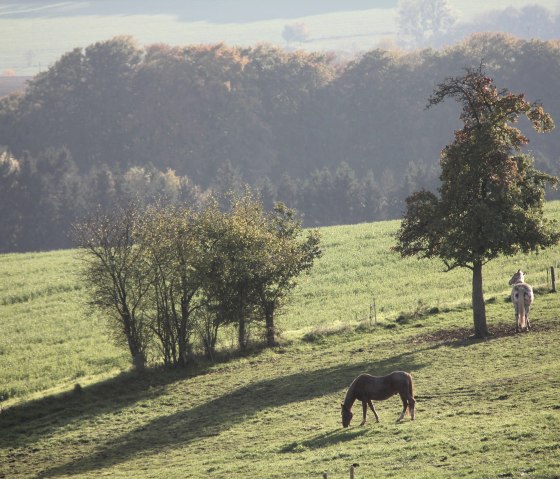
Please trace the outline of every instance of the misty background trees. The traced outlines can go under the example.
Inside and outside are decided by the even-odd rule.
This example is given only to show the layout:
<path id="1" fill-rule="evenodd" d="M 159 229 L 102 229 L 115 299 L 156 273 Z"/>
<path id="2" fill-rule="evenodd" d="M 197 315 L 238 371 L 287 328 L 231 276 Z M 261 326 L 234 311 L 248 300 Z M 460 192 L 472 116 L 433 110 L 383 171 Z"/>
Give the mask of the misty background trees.
<path id="1" fill-rule="evenodd" d="M 525 39 L 537 38 L 545 40 L 555 40 L 559 38 L 560 17 L 551 10 L 539 4 L 528 4 L 518 8 L 510 5 L 503 9 L 498 8 L 492 9 L 493 5 L 489 3 L 487 9 L 469 20 L 462 18 L 461 12 L 451 7 L 447 0 L 398 0 L 397 17 L 398 32 L 395 42 L 401 47 L 408 49 L 430 48 L 441 48 L 458 42 L 470 35 L 477 32 L 499 32 Z"/>
<path id="2" fill-rule="evenodd" d="M 242 191 L 246 183 L 259 193 L 267 209 L 279 200 L 302 213 L 305 227 L 400 218 L 405 208 L 404 198 L 418 189 L 437 189 L 440 151 L 460 126 L 457 107 L 451 103 L 434 110 L 425 110 L 426 100 L 440 79 L 464 73 L 464 68 L 484 63 L 497 84 L 503 84 L 545 104 L 552 117 L 559 117 L 560 50 L 558 41 L 523 40 L 501 34 L 478 34 L 442 50 L 427 49 L 410 52 L 372 50 L 350 61 L 331 53 L 286 52 L 274 46 L 232 47 L 224 44 L 177 47 L 162 44 L 140 47 L 130 38 L 117 38 L 70 51 L 49 68 L 32 79 L 24 92 L 0 99 L 0 217 L 0 252 L 23 251 L 69 247 L 68 231 L 71 223 L 98 207 L 108 210 L 133 199 L 147 205 L 163 198 L 170 203 L 192 202 L 227 191 Z M 558 175 L 559 136 L 553 134 L 529 144 L 538 170 Z"/>

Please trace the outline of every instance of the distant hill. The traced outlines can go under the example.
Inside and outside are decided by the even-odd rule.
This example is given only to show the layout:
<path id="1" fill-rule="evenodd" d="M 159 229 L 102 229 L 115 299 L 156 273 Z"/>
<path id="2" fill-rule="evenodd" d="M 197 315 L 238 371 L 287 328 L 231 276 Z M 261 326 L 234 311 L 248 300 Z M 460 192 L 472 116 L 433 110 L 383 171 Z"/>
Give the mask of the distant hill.
<path id="1" fill-rule="evenodd" d="M 0 98 L 8 95 L 11 93 L 18 91 L 23 91 L 26 86 L 26 82 L 32 78 L 31 76 L 5 76 L 0 78 Z"/>
<path id="2" fill-rule="evenodd" d="M 133 15 L 156 15 L 169 14 L 176 15 L 181 21 L 205 21 L 213 23 L 243 23 L 279 19 L 291 19 L 314 15 L 377 8 L 397 8 L 397 0 L 378 0 L 374 2 L 367 0 L 347 0 L 343 2 L 336 0 L 286 0 L 282 2 L 263 2 L 256 0 L 238 0 L 234 3 L 228 0 L 201 1 L 197 0 L 167 0 L 163 2 L 153 2 L 149 0 L 138 0 L 131 2 L 124 0 L 114 0 L 110 2 L 91 2 L 71 1 L 62 3 L 49 0 L 20 0 L 19 4 L 13 4 L 5 7 L 2 16 L 10 18 L 71 17 L 92 15 L 96 16 Z"/>

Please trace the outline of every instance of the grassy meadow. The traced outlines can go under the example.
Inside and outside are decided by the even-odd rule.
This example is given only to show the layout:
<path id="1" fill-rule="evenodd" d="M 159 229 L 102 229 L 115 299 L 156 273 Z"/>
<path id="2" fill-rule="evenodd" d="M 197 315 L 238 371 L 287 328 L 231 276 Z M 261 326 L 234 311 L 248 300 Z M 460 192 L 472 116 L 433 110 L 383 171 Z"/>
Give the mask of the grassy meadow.
<path id="1" fill-rule="evenodd" d="M 560 259 L 560 248 L 491 262 L 483 271 L 488 323 L 494 337 L 485 341 L 473 340 L 469 271 L 445 272 L 438 261 L 402 260 L 390 250 L 398 221 L 321 229 L 324 254 L 310 275 L 304 277 L 282 319 L 282 346 L 211 364 L 202 363 L 189 371 L 164 371 L 154 367 L 141 376 L 128 370 L 128 356 L 109 341 L 104 321 L 87 310 L 74 251 L 0 256 L 0 395 L 4 398 L 0 421 L 0 478 L 54 477 L 217 478 L 320 478 L 324 470 L 334 479 L 348 477 L 348 466 L 357 461 L 356 478 L 518 477 L 560 479 L 560 352 L 559 294 L 549 293 L 546 270 Z M 340 403 L 351 380 L 362 371 L 378 375 L 399 369 L 410 371 L 414 377 L 418 420 L 394 424 L 402 408 L 399 397 L 375 404 L 382 420 L 360 427 L 361 404 L 354 405 L 355 419 L 347 431 L 340 427 Z M 534 328 L 530 333 L 515 334 L 507 280 L 520 267 L 537 292 L 531 318 Z M 547 204 L 548 215 L 560 219 L 560 202 Z M 375 299 L 377 324 L 370 317 L 370 305 Z M 229 341 L 227 335 L 221 340 L 225 349 Z"/>

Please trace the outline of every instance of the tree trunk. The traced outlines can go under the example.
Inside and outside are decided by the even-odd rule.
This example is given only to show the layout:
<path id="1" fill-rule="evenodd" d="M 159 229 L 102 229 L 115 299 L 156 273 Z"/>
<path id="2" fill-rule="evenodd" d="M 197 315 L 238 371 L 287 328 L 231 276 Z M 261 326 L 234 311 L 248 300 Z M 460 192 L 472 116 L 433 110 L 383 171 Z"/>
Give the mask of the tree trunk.
<path id="1" fill-rule="evenodd" d="M 238 330 L 238 343 L 240 351 L 244 351 L 247 349 L 246 324 L 246 316 L 247 306 L 246 293 L 246 289 L 245 285 L 242 285 L 239 294 L 239 307 Z"/>
<path id="2" fill-rule="evenodd" d="M 134 325 L 134 320 L 129 312 L 125 311 L 124 313 L 121 313 L 121 317 L 123 324 L 123 330 L 125 334 L 132 359 L 132 363 L 135 369 L 142 370 L 144 369 L 146 359 L 135 330 Z"/>
<path id="3" fill-rule="evenodd" d="M 178 360 L 178 365 L 181 367 L 186 367 L 189 361 L 189 357 L 188 350 L 189 352 L 190 341 L 188 327 L 188 320 L 190 313 L 183 303 L 182 308 L 181 318 L 177 322 L 179 326 L 177 333 L 178 351 L 179 355 Z"/>
<path id="4" fill-rule="evenodd" d="M 188 363 L 188 349 L 187 340 L 181 337 L 180 339 L 179 350 L 178 365 L 183 368 L 187 367 Z"/>
<path id="5" fill-rule="evenodd" d="M 274 314 L 274 306 L 268 304 L 265 308 L 266 331 L 267 347 L 271 347 L 275 346 L 275 337 Z"/>
<path id="6" fill-rule="evenodd" d="M 475 335 L 478 338 L 486 338 L 489 333 L 487 328 L 484 297 L 483 293 L 482 270 L 482 262 L 475 262 L 473 265 L 472 299 L 473 316 Z"/>
<path id="7" fill-rule="evenodd" d="M 238 344 L 239 348 L 241 351 L 245 351 L 247 346 L 246 338 L 245 323 L 245 319 L 243 315 L 240 315 L 240 317 L 238 323 Z"/>

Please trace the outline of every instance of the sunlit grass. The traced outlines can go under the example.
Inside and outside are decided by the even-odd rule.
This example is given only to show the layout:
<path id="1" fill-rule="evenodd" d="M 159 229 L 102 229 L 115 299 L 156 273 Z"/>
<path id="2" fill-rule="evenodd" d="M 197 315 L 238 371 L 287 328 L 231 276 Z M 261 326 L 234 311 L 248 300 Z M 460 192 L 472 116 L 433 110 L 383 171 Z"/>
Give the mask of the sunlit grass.
<path id="1" fill-rule="evenodd" d="M 560 360 L 556 346 L 560 336 L 555 294 L 539 295 L 534 314 L 535 331 L 517 335 L 502 325 L 502 334 L 488 341 L 471 340 L 464 327 L 468 311 L 460 310 L 436 317 L 429 316 L 392 329 L 378 328 L 327 336 L 318 342 L 300 343 L 259 353 L 208 368 L 207 373 L 191 377 L 180 371 L 152 371 L 141 377 L 129 374 L 85 387 L 81 393 L 71 391 L 7 409 L 0 417 L 0 471 L 11 477 L 114 477 L 267 478 L 320 477 L 322 471 L 329 471 L 329 477 L 347 477 L 349 463 L 360 463 L 356 477 L 413 478 L 482 477 L 554 478 L 560 466 L 557 439 L 560 433 L 560 415 L 557 402 Z M 417 405 L 417 421 L 394 424 L 402 405 L 397 397 L 376 404 L 382 421 L 378 424 L 371 420 L 362 428 L 356 419 L 347 431 L 340 427 L 339 405 L 351 380 L 363 370 L 379 375 L 399 368 L 413 372 Z M 492 317 L 506 316 L 512 306 L 504 301 L 487 306 Z M 449 335 L 440 337 L 434 334 L 438 319 L 445 322 Z"/>
<path id="2" fill-rule="evenodd" d="M 88 314 L 85 304 L 85 291 L 79 282 L 75 253 L 71 251 L 58 251 L 47 253 L 0 255 L 0 275 L 3 279 L 0 286 L 0 322 L 2 330 L 0 337 L 0 396 L 4 399 L 26 397 L 38 392 L 89 377 L 104 376 L 111 371 L 124 369 L 128 362 L 125 351 L 118 349 L 109 341 L 104 321 Z"/>
<path id="3" fill-rule="evenodd" d="M 293 303 L 288 309 L 281 323 L 286 331 L 313 328 L 319 325 L 354 322 L 369 319 L 371 303 L 375 302 L 378 321 L 393 321 L 400 313 L 413 311 L 420 304 L 426 307 L 442 309 L 470 305 L 472 277 L 469 270 L 460 268 L 446 273 L 443 263 L 437 260 L 402 259 L 390 249 L 395 245 L 394 235 L 400 226 L 398 220 L 368 224 L 321 228 L 324 256 L 318 260 L 310 275 L 303 278 Z M 526 281 L 537 287 L 547 287 L 547 270 L 560 262 L 560 248 L 556 247 L 536 254 L 499 258 L 486 265 L 483 272 L 485 299 L 500 298 L 509 294 L 508 280 L 519 267 L 526 272 Z M 560 202 L 554 202 L 547 205 L 547 214 L 560 219 Z M 489 317 L 489 323 L 496 319 Z"/>

